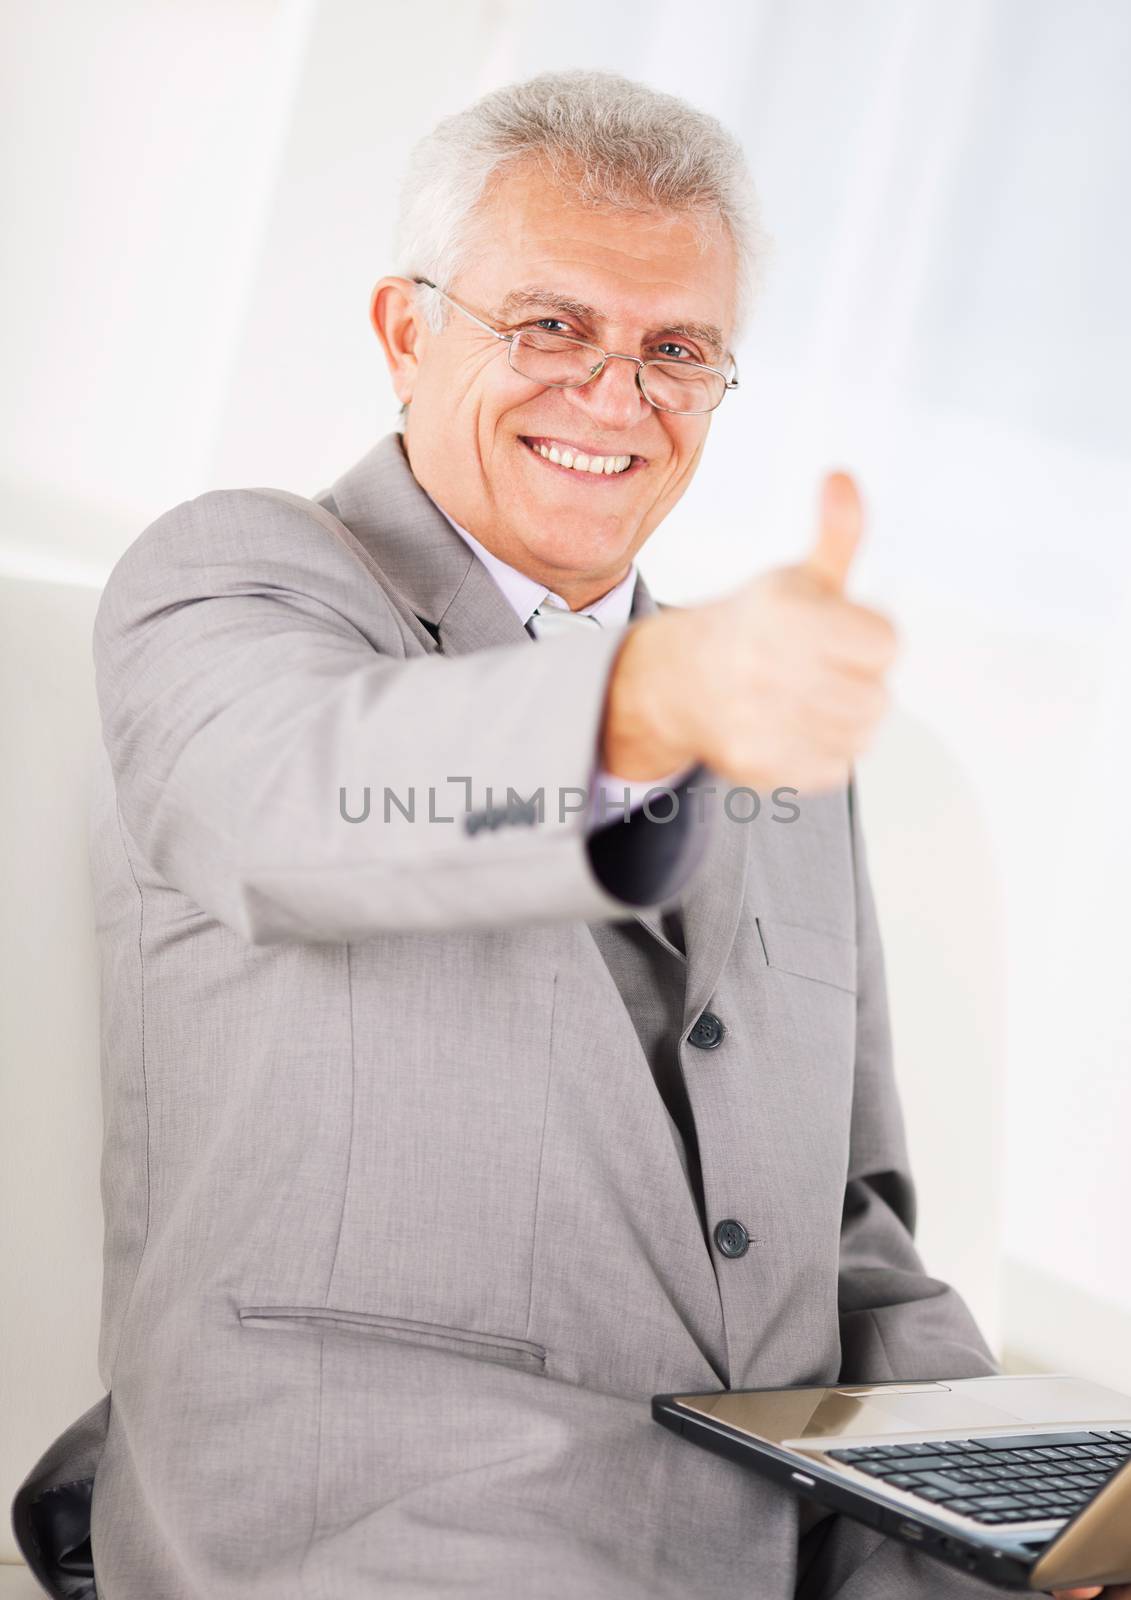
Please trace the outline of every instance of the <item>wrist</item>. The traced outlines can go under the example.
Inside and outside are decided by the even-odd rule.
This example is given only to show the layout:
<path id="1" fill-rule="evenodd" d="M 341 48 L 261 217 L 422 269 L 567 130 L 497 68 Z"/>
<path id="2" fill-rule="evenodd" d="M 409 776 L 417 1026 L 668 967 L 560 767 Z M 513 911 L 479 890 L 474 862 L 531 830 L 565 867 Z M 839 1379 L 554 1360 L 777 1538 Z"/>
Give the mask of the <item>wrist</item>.
<path id="1" fill-rule="evenodd" d="M 694 765 L 698 758 L 688 690 L 691 614 L 672 611 L 632 624 L 614 661 L 607 694 L 600 758 L 602 769 L 630 782 L 644 781 Z"/>

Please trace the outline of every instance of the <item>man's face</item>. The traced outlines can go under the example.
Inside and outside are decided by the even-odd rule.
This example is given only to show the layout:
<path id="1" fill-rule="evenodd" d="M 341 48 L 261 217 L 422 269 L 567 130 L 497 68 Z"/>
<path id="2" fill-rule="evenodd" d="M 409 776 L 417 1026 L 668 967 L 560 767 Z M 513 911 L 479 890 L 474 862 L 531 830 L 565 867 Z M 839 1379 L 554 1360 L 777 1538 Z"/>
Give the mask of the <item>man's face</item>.
<path id="1" fill-rule="evenodd" d="M 419 325 L 403 391 L 412 396 L 405 441 L 414 475 L 439 505 L 501 559 L 547 584 L 576 608 L 606 592 L 626 573 L 634 555 L 687 488 L 705 443 L 711 415 L 676 415 L 654 409 L 641 395 L 632 362 L 610 361 L 596 378 L 579 388 L 543 387 L 511 370 L 505 345 L 449 306 L 447 324 L 439 336 Z M 736 262 L 730 235 L 720 219 L 702 250 L 690 220 L 667 212 L 627 213 L 584 208 L 529 163 L 507 172 L 483 206 L 480 249 L 449 291 L 465 306 L 504 332 L 537 325 L 631 355 L 692 359 L 729 370 L 724 351 L 733 323 Z M 590 456 L 632 456 L 628 470 L 600 476 L 549 462 L 530 443 Z"/>

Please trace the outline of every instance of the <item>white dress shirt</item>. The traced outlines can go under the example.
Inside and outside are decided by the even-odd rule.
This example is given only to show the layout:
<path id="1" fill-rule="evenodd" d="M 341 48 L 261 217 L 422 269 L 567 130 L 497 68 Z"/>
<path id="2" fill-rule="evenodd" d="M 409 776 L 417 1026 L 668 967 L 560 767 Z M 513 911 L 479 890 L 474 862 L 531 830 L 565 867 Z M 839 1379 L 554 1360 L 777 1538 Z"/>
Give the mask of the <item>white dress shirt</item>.
<path id="1" fill-rule="evenodd" d="M 437 505 L 439 511 L 484 565 L 521 622 L 528 628 L 535 611 L 546 601 L 566 610 L 572 609 L 564 599 L 542 583 L 504 562 Z M 588 820 L 591 828 L 621 819 L 625 813 L 635 811 L 653 789 L 674 787 L 692 769 L 684 768 L 676 773 L 645 781 L 619 779 L 602 768 L 596 768 L 590 783 Z M 628 626 L 637 574 L 634 562 L 623 579 L 603 595 L 580 610 L 604 627 L 623 628 Z"/>

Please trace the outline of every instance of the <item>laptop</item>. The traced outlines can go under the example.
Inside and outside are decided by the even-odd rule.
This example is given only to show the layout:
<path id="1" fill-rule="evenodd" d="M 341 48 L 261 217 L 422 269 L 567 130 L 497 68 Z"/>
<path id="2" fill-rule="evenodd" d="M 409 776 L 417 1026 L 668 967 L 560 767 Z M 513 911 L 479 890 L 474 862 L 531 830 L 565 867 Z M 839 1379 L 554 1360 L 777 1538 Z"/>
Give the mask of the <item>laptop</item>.
<path id="1" fill-rule="evenodd" d="M 1131 1397 L 1088 1381 L 1063 1375 L 1005 1375 L 962 1379 L 656 1395 L 651 1403 L 654 1420 L 691 1442 L 746 1467 L 833 1511 L 843 1513 L 1001 1587 L 1039 1591 L 1131 1582 Z"/>

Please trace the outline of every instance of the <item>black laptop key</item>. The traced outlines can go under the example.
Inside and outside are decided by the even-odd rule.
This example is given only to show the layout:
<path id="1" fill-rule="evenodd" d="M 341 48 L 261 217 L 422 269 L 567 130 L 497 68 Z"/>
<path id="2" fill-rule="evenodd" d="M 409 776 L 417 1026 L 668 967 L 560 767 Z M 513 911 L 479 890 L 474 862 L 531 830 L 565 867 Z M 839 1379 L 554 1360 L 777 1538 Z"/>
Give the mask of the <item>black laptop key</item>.
<path id="1" fill-rule="evenodd" d="M 888 1459 L 875 1464 L 882 1472 L 921 1472 L 937 1470 L 950 1470 L 954 1465 L 953 1459 L 939 1454 L 908 1454 L 892 1459 Z M 872 1464 L 856 1463 L 857 1466 L 867 1471 L 873 1471 Z"/>
<path id="2" fill-rule="evenodd" d="M 947 1474 L 935 1472 L 927 1472 L 919 1475 L 919 1483 L 924 1486 L 953 1495 L 961 1495 L 969 1491 L 970 1485 L 961 1479 L 959 1474 Z"/>

